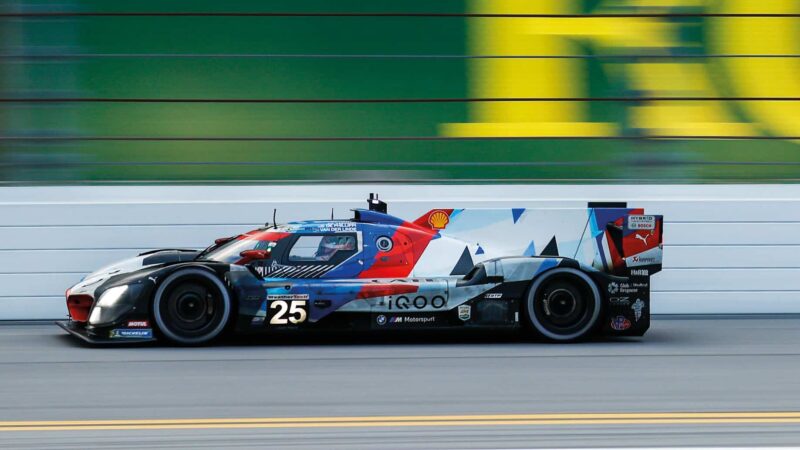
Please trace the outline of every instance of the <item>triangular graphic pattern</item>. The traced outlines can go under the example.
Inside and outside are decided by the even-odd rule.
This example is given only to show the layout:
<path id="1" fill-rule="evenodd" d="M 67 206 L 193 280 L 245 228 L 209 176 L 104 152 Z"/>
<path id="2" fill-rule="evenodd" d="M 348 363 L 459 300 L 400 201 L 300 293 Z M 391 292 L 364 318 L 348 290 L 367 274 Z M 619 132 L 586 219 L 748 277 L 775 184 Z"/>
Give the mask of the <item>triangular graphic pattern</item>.
<path id="1" fill-rule="evenodd" d="M 523 256 L 535 256 L 536 254 L 536 250 L 534 242 L 532 240 L 523 253 Z"/>
<path id="2" fill-rule="evenodd" d="M 452 271 L 450 275 L 464 275 L 470 271 L 473 268 L 474 264 L 469 251 L 468 247 L 465 247 L 463 252 L 461 256 Z"/>
<path id="3" fill-rule="evenodd" d="M 554 235 L 550 241 L 542 251 L 540 256 L 559 256 L 557 241 Z"/>
<path id="4" fill-rule="evenodd" d="M 517 223 L 517 222 L 526 209 L 524 208 L 512 208 L 512 211 L 513 223 Z"/>

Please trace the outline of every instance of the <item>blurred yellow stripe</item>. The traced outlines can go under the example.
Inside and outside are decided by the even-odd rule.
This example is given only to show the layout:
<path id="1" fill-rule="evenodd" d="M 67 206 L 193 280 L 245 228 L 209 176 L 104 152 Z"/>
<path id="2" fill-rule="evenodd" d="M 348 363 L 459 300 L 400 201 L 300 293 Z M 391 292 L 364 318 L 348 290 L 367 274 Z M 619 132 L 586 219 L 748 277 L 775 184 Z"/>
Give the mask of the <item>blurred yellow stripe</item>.
<path id="1" fill-rule="evenodd" d="M 398 427 L 524 425 L 586 425 L 687 424 L 800 423 L 800 412 L 712 412 L 708 413 L 607 413 L 460 415 L 396 416 L 322 417 L 272 418 L 165 419 L 41 421 L 12 421 L 0 422 L 0 431 L 50 431 L 85 430 L 191 429 L 290 428 Z"/>

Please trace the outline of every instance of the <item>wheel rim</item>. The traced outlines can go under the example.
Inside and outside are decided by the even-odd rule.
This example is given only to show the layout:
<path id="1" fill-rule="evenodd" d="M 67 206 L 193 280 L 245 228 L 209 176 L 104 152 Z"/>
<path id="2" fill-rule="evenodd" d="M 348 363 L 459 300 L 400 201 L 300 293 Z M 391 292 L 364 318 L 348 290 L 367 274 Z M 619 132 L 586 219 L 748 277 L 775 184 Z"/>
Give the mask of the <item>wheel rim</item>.
<path id="1" fill-rule="evenodd" d="M 544 294 L 543 301 L 543 307 L 545 314 L 549 317 L 550 321 L 559 326 L 568 326 L 579 320 L 584 304 L 583 299 L 575 296 L 573 293 L 566 289 L 556 289 Z"/>
<path id="2" fill-rule="evenodd" d="M 533 282 L 528 293 L 527 310 L 530 322 L 539 333 L 553 340 L 564 341 L 572 340 L 581 337 L 591 330 L 597 322 L 600 311 L 600 296 L 596 286 L 588 276 L 579 270 L 568 268 L 558 268 L 550 271 Z"/>
<path id="3" fill-rule="evenodd" d="M 156 293 L 153 311 L 156 324 L 161 332 L 172 341 L 187 344 L 207 342 L 217 336 L 224 328 L 227 323 L 230 312 L 230 299 L 224 286 L 214 275 L 198 268 L 174 273 L 161 284 Z"/>
<path id="4" fill-rule="evenodd" d="M 174 327 L 184 331 L 197 331 L 207 326 L 213 322 L 217 304 L 222 300 L 211 291 L 192 284 L 187 285 L 178 285 L 173 289 L 166 302 L 167 311 Z"/>

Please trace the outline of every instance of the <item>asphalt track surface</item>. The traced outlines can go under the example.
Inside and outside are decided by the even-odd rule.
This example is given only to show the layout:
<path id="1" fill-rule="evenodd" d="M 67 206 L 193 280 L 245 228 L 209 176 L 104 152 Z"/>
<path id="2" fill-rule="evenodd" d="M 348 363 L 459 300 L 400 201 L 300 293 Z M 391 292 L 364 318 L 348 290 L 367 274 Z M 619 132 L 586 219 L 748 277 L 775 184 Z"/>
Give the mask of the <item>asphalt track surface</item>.
<path id="1" fill-rule="evenodd" d="M 329 337 L 259 341 L 232 340 L 214 347 L 182 348 L 159 346 L 92 348 L 81 344 L 52 324 L 0 324 L 0 448 L 313 448 L 326 449 L 632 447 L 713 446 L 788 446 L 800 444 L 800 317 L 751 317 L 747 318 L 657 318 L 646 338 L 559 345 L 517 340 L 507 337 L 422 336 L 413 338 Z"/>

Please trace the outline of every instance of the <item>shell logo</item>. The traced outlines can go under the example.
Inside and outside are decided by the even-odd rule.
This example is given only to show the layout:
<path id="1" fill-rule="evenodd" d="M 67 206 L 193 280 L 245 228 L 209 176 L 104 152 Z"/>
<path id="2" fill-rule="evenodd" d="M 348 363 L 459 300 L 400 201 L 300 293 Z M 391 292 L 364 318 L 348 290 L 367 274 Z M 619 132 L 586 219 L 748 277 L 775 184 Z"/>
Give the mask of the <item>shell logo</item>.
<path id="1" fill-rule="evenodd" d="M 444 229 L 449 222 L 449 218 L 448 214 L 444 211 L 440 210 L 436 210 L 430 214 L 428 218 L 428 222 L 432 228 L 437 230 Z"/>

